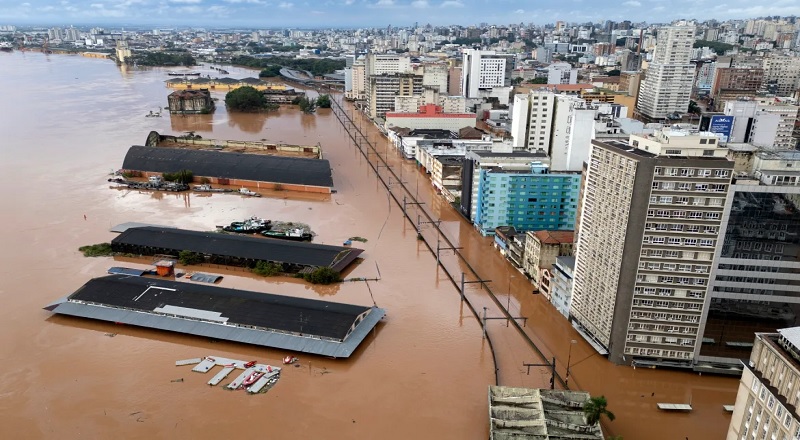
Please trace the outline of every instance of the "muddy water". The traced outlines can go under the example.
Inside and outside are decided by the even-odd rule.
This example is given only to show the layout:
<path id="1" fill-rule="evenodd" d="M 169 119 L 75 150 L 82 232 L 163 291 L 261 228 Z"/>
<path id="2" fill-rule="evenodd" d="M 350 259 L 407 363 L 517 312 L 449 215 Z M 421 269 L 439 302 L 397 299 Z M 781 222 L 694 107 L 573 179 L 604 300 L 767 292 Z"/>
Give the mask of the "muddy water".
<path id="1" fill-rule="evenodd" d="M 485 439 L 487 434 L 486 386 L 494 381 L 494 362 L 477 322 L 460 304 L 455 289 L 436 272 L 433 259 L 392 204 L 363 159 L 355 153 L 329 110 L 310 117 L 288 108 L 268 115 L 229 115 L 221 104 L 214 115 L 150 118 L 143 116 L 166 105 L 166 70 L 121 70 L 106 60 L 16 52 L 0 56 L 0 218 L 0 438 L 202 438 L 261 435 L 270 438 L 426 438 Z M 366 237 L 364 260 L 350 275 L 381 280 L 316 288 L 288 278 L 263 279 L 228 270 L 222 286 L 383 307 L 388 316 L 350 360 L 336 360 L 300 355 L 300 367 L 287 368 L 277 386 L 266 395 L 250 396 L 205 386 L 210 376 L 190 372 L 190 367 L 174 367 L 174 360 L 211 354 L 276 363 L 288 353 L 167 333 L 52 315 L 41 308 L 118 263 L 109 258 L 86 259 L 77 252 L 77 246 L 111 240 L 110 226 L 127 221 L 140 221 L 203 230 L 251 215 L 309 223 L 318 235 L 317 242 L 337 244 L 354 235 Z M 333 167 L 338 193 L 325 197 L 278 193 L 257 200 L 228 194 L 166 194 L 110 189 L 105 174 L 119 167 L 130 144 L 142 144 L 150 129 L 165 133 L 193 131 L 207 138 L 267 140 L 299 144 L 320 142 Z M 252 72 L 228 68 L 235 77 L 252 76 Z M 133 260 L 123 264 L 144 267 Z"/>
<path id="2" fill-rule="evenodd" d="M 417 196 L 423 207 L 433 218 L 441 220 L 442 230 L 476 270 L 481 279 L 492 280 L 490 286 L 498 298 L 499 306 L 476 284 L 469 286 L 467 296 L 479 311 L 486 307 L 488 317 L 502 317 L 505 308 L 515 317 L 528 317 L 523 330 L 534 342 L 548 360 L 556 357 L 557 372 L 563 377 L 567 376 L 566 365 L 570 365 L 569 384 L 572 389 L 584 389 L 595 395 L 605 395 L 617 419 L 612 423 L 603 423 L 606 434 L 622 435 L 625 439 L 701 439 L 724 438 L 731 416 L 722 410 L 722 405 L 734 403 L 738 380 L 727 377 L 702 376 L 684 372 L 632 368 L 612 365 L 594 351 L 559 313 L 541 295 L 533 295 L 531 284 L 493 249 L 491 239 L 482 237 L 433 190 L 427 176 L 419 172 L 412 162 L 404 161 L 394 154 L 383 155 L 388 151 L 388 143 L 374 128 L 362 123 L 361 115 L 350 112 L 355 121 L 364 127 L 376 148 L 388 161 L 397 176 L 390 176 L 385 167 L 378 169 L 387 177 L 406 181 L 407 192 L 396 186 L 391 190 L 401 198 L 403 194 Z M 488 333 L 496 349 L 500 382 L 505 385 L 547 387 L 550 375 L 546 368 L 531 368 L 529 373 L 522 363 L 543 364 L 543 358 L 535 354 L 519 333 L 502 320 L 491 320 L 488 325 Z M 463 272 L 471 273 L 468 267 L 450 251 L 442 251 L 442 264 L 457 280 Z M 690 403 L 694 409 L 690 414 L 665 414 L 656 409 L 657 402 Z M 423 223 L 421 229 L 426 239 L 435 249 L 438 232 Z M 411 207 L 411 215 L 414 219 L 416 207 Z M 475 276 L 468 276 L 467 280 L 475 280 Z"/>

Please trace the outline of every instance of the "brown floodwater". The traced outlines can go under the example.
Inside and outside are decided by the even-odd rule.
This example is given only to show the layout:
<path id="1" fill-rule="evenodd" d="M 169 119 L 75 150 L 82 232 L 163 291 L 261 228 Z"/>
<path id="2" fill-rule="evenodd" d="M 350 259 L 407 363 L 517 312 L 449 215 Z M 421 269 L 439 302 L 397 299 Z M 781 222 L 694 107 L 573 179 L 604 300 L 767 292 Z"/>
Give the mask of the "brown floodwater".
<path id="1" fill-rule="evenodd" d="M 290 108 L 259 115 L 227 114 L 222 94 L 214 115 L 143 117 L 166 105 L 168 69 L 121 70 L 109 61 L 82 57 L 13 52 L 0 54 L 0 165 L 0 246 L 0 362 L 0 438 L 179 438 L 262 434 L 269 438 L 422 438 L 485 439 L 488 433 L 487 388 L 495 379 L 493 356 L 478 324 L 416 233 L 328 109 L 309 116 Z M 315 287 L 291 278 L 259 278 L 234 270 L 202 269 L 224 273 L 222 286 L 383 307 L 388 316 L 350 360 L 336 360 L 300 355 L 300 367 L 285 369 L 279 384 L 265 395 L 249 396 L 206 386 L 209 377 L 174 365 L 174 360 L 211 354 L 278 363 L 285 352 L 49 314 L 40 308 L 118 264 L 145 267 L 136 260 L 82 257 L 76 247 L 113 239 L 108 229 L 119 222 L 137 221 L 204 230 L 252 215 L 311 224 L 320 243 L 339 244 L 350 236 L 366 237 L 364 261 L 352 270 L 352 277 L 380 277 L 380 281 Z M 603 425 L 607 433 L 631 439 L 722 439 L 729 420 L 721 405 L 735 401 L 736 379 L 615 366 L 596 354 L 546 300 L 531 293 L 531 285 L 431 189 L 427 176 L 386 149 L 393 168 L 426 205 L 423 209 L 442 221 L 443 232 L 457 245 L 514 316 L 529 317 L 524 330 L 548 357 L 557 356 L 558 371 L 563 377 L 568 356 L 571 361 L 570 387 L 605 395 L 618 420 Z M 191 130 L 206 138 L 254 140 L 321 145 L 332 166 L 337 193 L 320 198 L 277 191 L 257 200 L 229 194 L 168 194 L 110 189 L 105 176 L 120 165 L 129 145 L 141 144 L 151 129 L 167 135 Z M 550 378 L 545 368 L 532 368 L 529 375 L 522 363 L 543 363 L 516 331 L 501 320 L 491 320 L 487 327 L 497 358 L 498 376 L 502 385 L 546 387 Z M 501 310 L 473 283 L 466 294 L 476 309 L 487 307 L 487 316 L 501 316 Z M 658 413 L 655 402 L 691 403 L 695 410 L 689 414 Z M 452 275 L 468 269 L 449 251 L 442 251 L 442 263 Z M 251 70 L 226 67 L 233 77 L 254 76 Z M 380 150 L 388 144 L 372 127 L 370 136 Z M 423 224 L 423 235 L 436 246 L 436 231 Z"/>
<path id="2" fill-rule="evenodd" d="M 390 205 L 367 165 L 358 158 L 330 110 L 308 116 L 288 107 L 266 115 L 229 115 L 221 103 L 213 116 L 145 118 L 147 112 L 166 106 L 166 69 L 122 71 L 108 60 L 14 52 L 0 55 L 0 186 L 0 245 L 0 363 L 0 438 L 55 438 L 59 439 L 252 437 L 273 438 L 446 438 L 485 439 L 488 431 L 487 385 L 494 382 L 494 363 L 477 322 L 462 311 L 453 286 L 437 283 L 433 259 L 406 229 L 398 208 Z M 175 360 L 210 355 L 278 363 L 287 352 L 54 315 L 41 307 L 71 292 L 112 265 L 144 266 L 134 260 L 82 257 L 78 246 L 111 240 L 110 226 L 130 220 L 206 230 L 252 215 L 311 224 L 320 243 L 340 244 L 350 236 L 366 237 L 364 260 L 349 276 L 375 278 L 380 272 L 380 281 L 315 287 L 291 278 L 258 278 L 233 270 L 224 271 L 222 286 L 383 307 L 388 315 L 351 359 L 336 360 L 300 354 L 300 367 L 286 368 L 277 386 L 265 395 L 250 396 L 205 385 L 211 376 L 191 372 L 189 367 L 174 367 Z M 321 196 L 276 192 L 256 200 L 229 194 L 169 194 L 111 189 L 106 179 L 111 170 L 119 168 L 129 145 L 142 144 L 151 129 L 167 134 L 193 130 L 205 138 L 263 140 L 300 144 L 321 144 L 334 169 L 337 194 Z M 229 68 L 233 77 L 252 76 L 252 72 Z"/>

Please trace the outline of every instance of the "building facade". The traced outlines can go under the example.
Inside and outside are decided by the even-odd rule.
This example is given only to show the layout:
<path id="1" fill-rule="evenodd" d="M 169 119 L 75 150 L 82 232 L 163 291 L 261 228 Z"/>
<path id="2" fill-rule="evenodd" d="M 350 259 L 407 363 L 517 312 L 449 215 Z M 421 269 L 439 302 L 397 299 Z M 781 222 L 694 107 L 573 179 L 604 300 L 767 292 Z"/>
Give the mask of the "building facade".
<path id="1" fill-rule="evenodd" d="M 690 63 L 691 51 L 694 41 L 695 28 L 688 26 L 671 26 L 659 29 L 657 42 L 652 61 L 649 65 L 644 79 L 640 87 L 637 104 L 637 113 L 646 120 L 662 120 L 674 114 L 684 114 L 688 109 L 694 76 L 695 67 Z"/>
<path id="2" fill-rule="evenodd" d="M 572 256 L 575 236 L 573 231 L 554 231 L 544 230 L 542 231 L 528 231 L 525 243 L 525 249 L 522 268 L 530 276 L 532 285 L 550 301 L 550 275 L 557 258 L 561 256 Z"/>
<path id="3" fill-rule="evenodd" d="M 511 85 L 511 74 L 513 67 L 513 55 L 499 54 L 494 51 L 486 51 L 475 49 L 465 49 L 463 52 L 463 59 L 461 81 L 461 91 L 464 96 L 468 98 L 480 98 L 479 90 L 484 90 L 503 87 L 507 87 Z"/>
<path id="4" fill-rule="evenodd" d="M 412 74 L 388 74 L 374 75 L 369 77 L 368 82 L 367 106 L 371 118 L 383 118 L 387 112 L 394 112 L 395 97 L 420 95 L 423 91 L 421 76 Z"/>
<path id="5" fill-rule="evenodd" d="M 483 235 L 491 235 L 498 226 L 512 226 L 520 231 L 537 230 L 573 230 L 575 222 L 580 175 L 576 173 L 570 174 L 555 173 L 549 174 L 547 166 L 537 161 L 518 168 L 508 167 L 481 168 L 478 178 L 476 215 L 474 223 Z"/>
<path id="6" fill-rule="evenodd" d="M 564 317 L 569 318 L 570 312 L 573 282 L 575 258 L 572 256 L 561 256 L 556 258 L 556 262 L 553 267 L 550 285 L 550 302 Z"/>
<path id="7" fill-rule="evenodd" d="M 800 327 L 780 329 L 775 333 L 756 333 L 752 351 L 743 371 L 740 381 L 733 413 L 726 437 L 727 440 L 758 439 L 790 440 L 800 438 L 800 418 L 797 413 L 797 409 L 800 405 Z"/>
<path id="8" fill-rule="evenodd" d="M 613 362 L 623 364 L 658 364 L 691 368 L 698 341 L 714 250 L 719 237 L 720 221 L 731 179 L 733 164 L 725 158 L 726 150 L 716 148 L 716 136 L 710 133 L 690 133 L 666 129 L 653 135 L 631 136 L 628 143 L 617 141 L 593 142 L 583 202 L 570 313 L 574 324 L 590 343 Z"/>

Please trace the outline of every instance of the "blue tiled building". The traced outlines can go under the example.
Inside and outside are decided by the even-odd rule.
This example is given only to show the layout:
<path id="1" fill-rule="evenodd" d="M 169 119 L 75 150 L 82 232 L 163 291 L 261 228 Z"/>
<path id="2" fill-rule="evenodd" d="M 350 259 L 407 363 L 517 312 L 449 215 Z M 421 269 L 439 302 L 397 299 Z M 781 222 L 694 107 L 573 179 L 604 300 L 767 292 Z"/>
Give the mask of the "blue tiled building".
<path id="1" fill-rule="evenodd" d="M 517 231 L 540 230 L 572 230 L 575 226 L 581 173 L 549 173 L 548 167 L 540 162 L 533 162 L 525 166 L 483 168 L 479 172 L 477 189 L 477 207 L 474 223 L 483 235 L 492 235 L 497 226 L 513 226 Z"/>

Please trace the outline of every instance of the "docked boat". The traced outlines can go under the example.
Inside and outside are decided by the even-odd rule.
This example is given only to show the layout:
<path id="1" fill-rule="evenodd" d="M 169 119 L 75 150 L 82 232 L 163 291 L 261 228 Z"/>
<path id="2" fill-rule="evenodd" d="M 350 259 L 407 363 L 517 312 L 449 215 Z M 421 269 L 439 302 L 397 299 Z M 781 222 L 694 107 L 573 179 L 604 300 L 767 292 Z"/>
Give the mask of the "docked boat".
<path id="1" fill-rule="evenodd" d="M 266 230 L 261 232 L 262 235 L 269 238 L 273 238 L 280 239 L 296 241 L 310 241 L 313 239 L 313 235 L 311 233 L 305 232 L 302 229 L 296 228 L 294 229 L 288 229 L 284 231 L 278 231 Z"/>
<path id="2" fill-rule="evenodd" d="M 244 188 L 240 188 L 238 192 L 239 194 L 254 197 L 261 197 L 261 194 L 248 189 L 243 187 Z"/>
<path id="3" fill-rule="evenodd" d="M 198 76 L 201 74 L 198 72 L 187 72 L 185 73 L 172 71 L 167 73 L 170 76 Z"/>
<path id="4" fill-rule="evenodd" d="M 223 227 L 222 229 L 227 232 L 242 233 L 256 233 L 269 230 L 272 221 L 259 218 L 254 216 L 244 221 L 233 222 L 228 226 Z"/>
<path id="5" fill-rule="evenodd" d="M 193 190 L 199 192 L 231 192 L 234 190 L 223 188 L 214 188 L 209 184 L 199 184 L 201 185 L 197 185 L 193 186 Z"/>
<path id="6" fill-rule="evenodd" d="M 241 385 L 242 389 L 248 387 L 253 384 L 265 374 L 266 373 L 258 372 L 254 372 L 245 378 Z"/>

